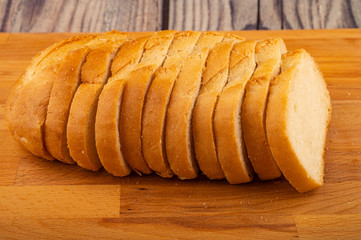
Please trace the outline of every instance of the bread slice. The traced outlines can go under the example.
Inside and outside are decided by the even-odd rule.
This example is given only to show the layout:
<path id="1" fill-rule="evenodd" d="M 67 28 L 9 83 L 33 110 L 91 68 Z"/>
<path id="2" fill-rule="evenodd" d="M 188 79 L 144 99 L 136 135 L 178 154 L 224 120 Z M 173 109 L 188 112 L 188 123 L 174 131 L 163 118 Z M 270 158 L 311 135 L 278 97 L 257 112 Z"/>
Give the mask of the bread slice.
<path id="1" fill-rule="evenodd" d="M 87 56 L 81 71 L 81 80 L 82 82 L 76 92 L 71 105 L 67 127 L 67 141 L 70 154 L 74 161 L 80 166 L 87 169 L 95 171 L 101 167 L 100 161 L 96 150 L 95 137 L 95 119 L 99 95 L 110 74 L 110 68 L 112 60 L 119 49 L 125 42 L 127 37 L 127 34 L 115 32 L 111 32 L 98 39 L 102 44 L 91 50 Z"/>
<path id="2" fill-rule="evenodd" d="M 240 40 L 236 38 L 232 40 L 227 38 L 226 41 L 216 44 L 215 46 L 210 52 L 206 62 L 206 67 L 203 73 L 201 88 L 193 112 L 192 127 L 195 153 L 198 164 L 203 173 L 210 179 L 221 179 L 225 177 L 218 160 L 215 143 L 213 127 L 213 120 L 215 107 L 218 100 L 218 96 L 227 82 L 228 76 L 228 71 L 230 55 L 234 43 Z"/>
<path id="3" fill-rule="evenodd" d="M 273 156 L 286 179 L 300 192 L 305 192 L 313 189 L 323 184 L 323 173 L 324 165 L 323 158 L 327 132 L 330 121 L 331 113 L 331 103 L 329 94 L 326 83 L 317 65 L 309 54 L 305 50 L 301 49 L 287 53 L 282 56 L 282 73 L 271 82 L 266 121 L 267 134 L 268 140 Z"/>
<path id="4" fill-rule="evenodd" d="M 253 177 L 253 171 L 246 152 L 243 139 L 241 123 L 241 107 L 243 102 L 245 89 L 246 84 L 251 77 L 256 66 L 255 57 L 255 49 L 256 43 L 254 40 L 235 44 L 232 50 L 230 57 L 228 82 L 220 94 L 215 110 L 214 117 L 214 129 L 216 146 L 218 159 L 222 169 L 229 183 L 234 184 L 242 183 L 251 181 Z"/>
<path id="5" fill-rule="evenodd" d="M 69 53 L 61 62 L 59 71 L 54 83 L 51 93 L 48 106 L 47 114 L 44 126 L 44 141 L 47 149 L 54 158 L 66 163 L 72 164 L 75 163 L 70 156 L 70 154 L 67 146 L 66 129 L 69 113 L 70 106 L 74 95 L 80 83 L 80 74 L 81 68 L 89 51 L 89 47 L 85 47 L 71 51 Z"/>
<path id="6" fill-rule="evenodd" d="M 124 90 L 121 109 L 120 121 L 119 125 L 121 134 L 120 137 L 121 149 L 127 162 L 132 169 L 139 174 L 148 174 L 152 172 L 143 158 L 141 143 L 142 110 L 147 93 L 154 76 L 154 72 L 162 65 L 175 35 L 176 31 L 161 31 L 152 36 L 146 44 L 145 51 L 139 64 L 126 81 L 126 86 Z"/>
<path id="7" fill-rule="evenodd" d="M 189 179 L 197 177 L 198 171 L 198 166 L 196 161 L 194 155 L 191 127 L 191 122 L 194 105 L 200 89 L 203 71 L 207 57 L 211 48 L 213 48 L 216 43 L 222 41 L 223 35 L 218 33 L 206 32 L 201 35 L 192 54 L 187 57 L 186 63 L 181 70 L 173 88 L 169 102 L 166 119 L 165 142 L 167 158 L 172 171 L 181 179 Z"/>
<path id="8" fill-rule="evenodd" d="M 173 173 L 170 169 L 168 161 L 166 157 L 164 142 L 164 133 L 166 112 L 170 96 L 174 83 L 185 60 L 192 51 L 200 35 L 200 32 L 187 31 L 185 32 L 178 32 L 175 36 L 169 50 L 168 55 L 163 65 L 156 73 L 148 92 L 144 105 L 142 123 L 142 149 L 145 160 L 150 168 L 162 177 L 172 177 Z"/>
<path id="9" fill-rule="evenodd" d="M 257 67 L 251 79 L 247 84 L 245 97 L 242 112 L 242 125 L 244 134 L 244 138 L 249 158 L 255 171 L 260 179 L 265 180 L 276 178 L 281 176 L 281 173 L 272 155 L 267 141 L 265 121 L 266 113 L 266 107 L 268 96 L 269 85 L 271 80 L 280 72 L 281 56 L 286 50 L 285 44 L 282 39 L 277 38 L 275 39 L 266 39 L 258 42 L 256 46 L 256 57 Z"/>
<path id="10" fill-rule="evenodd" d="M 113 61 L 111 69 L 113 74 L 105 85 L 100 95 L 97 109 L 95 127 L 96 148 L 102 165 L 110 174 L 117 176 L 127 176 L 131 171 L 123 156 L 120 144 L 119 126 L 120 108 L 121 105 L 125 82 L 123 77 L 129 75 L 131 70 L 135 69 L 143 54 L 145 44 L 149 39 L 149 37 L 144 37 L 133 40 L 130 40 L 122 46 Z"/>
<path id="11" fill-rule="evenodd" d="M 95 36 L 90 35 L 84 35 L 71 38 L 54 44 L 36 55 L 29 66 L 26 71 L 17 81 L 10 92 L 7 102 L 7 117 L 9 124 L 10 131 L 14 138 L 28 150 L 34 154 L 45 159 L 52 160 L 53 158 L 48 152 L 45 146 L 43 138 L 43 130 L 51 91 L 55 80 L 59 73 L 58 65 L 65 57 L 69 51 L 80 48 Z"/>

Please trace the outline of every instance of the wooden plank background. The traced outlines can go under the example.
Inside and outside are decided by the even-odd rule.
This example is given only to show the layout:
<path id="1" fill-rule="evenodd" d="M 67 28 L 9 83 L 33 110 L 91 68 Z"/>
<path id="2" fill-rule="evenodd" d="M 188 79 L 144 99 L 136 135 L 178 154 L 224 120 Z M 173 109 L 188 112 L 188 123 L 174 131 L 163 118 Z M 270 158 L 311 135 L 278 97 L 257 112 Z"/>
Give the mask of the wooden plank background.
<path id="1" fill-rule="evenodd" d="M 355 0 L 55 0 L 0 0 L 0 32 L 101 32 L 116 29 L 122 31 L 151 31 L 168 29 L 185 30 L 243 30 L 266 29 L 320 29 L 343 28 L 361 28 L 361 0 Z"/>

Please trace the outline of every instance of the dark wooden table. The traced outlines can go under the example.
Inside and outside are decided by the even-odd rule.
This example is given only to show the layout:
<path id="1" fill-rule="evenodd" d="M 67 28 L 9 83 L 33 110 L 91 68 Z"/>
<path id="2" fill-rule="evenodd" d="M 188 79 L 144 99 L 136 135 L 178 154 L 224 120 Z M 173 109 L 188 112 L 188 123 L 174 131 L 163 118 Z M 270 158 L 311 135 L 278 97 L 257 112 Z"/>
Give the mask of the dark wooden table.
<path id="1" fill-rule="evenodd" d="M 319 29 L 342 28 L 361 28 L 361 0 L 356 0 L 0 0 L 0 32 L 101 32 L 115 29 L 123 31 L 151 31 L 167 29 L 186 30 L 220 30 L 287 29 Z"/>

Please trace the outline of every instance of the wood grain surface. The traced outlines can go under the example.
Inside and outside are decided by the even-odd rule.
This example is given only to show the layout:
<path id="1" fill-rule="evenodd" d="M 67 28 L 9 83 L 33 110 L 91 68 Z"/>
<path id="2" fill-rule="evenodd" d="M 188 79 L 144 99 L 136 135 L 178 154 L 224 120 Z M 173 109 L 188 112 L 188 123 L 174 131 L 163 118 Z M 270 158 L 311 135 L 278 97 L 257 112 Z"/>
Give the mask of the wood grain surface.
<path id="1" fill-rule="evenodd" d="M 319 29 L 342 28 L 353 28 L 361 26 L 361 1 L 355 0 L 325 0 L 321 1 L 317 0 L 260 0 L 256 1 L 222 0 L 205 1 L 201 0 L 170 0 L 169 25 L 170 28 L 180 30 L 190 29 L 201 30 L 230 30 L 253 29 Z"/>
<path id="2" fill-rule="evenodd" d="M 220 30 L 225 31 L 230 30 L 265 29 L 306 29 L 361 28 L 361 0 L 355 0 L 55 0 L 48 1 L 42 0 L 0 0 L 0 32 L 98 32 L 116 29 L 122 31 L 153 31 L 162 29 L 191 30 Z"/>
<path id="3" fill-rule="evenodd" d="M 58 0 L 54 1 L 34 0 L 0 0 L 0 13 L 1 31 L 6 32 L 98 32 L 109 31 L 115 29 L 122 31 L 152 31 L 161 30 L 162 14 L 162 0 Z"/>
<path id="4" fill-rule="evenodd" d="M 325 185 L 309 193 L 301 194 L 296 191 L 283 179 L 263 182 L 256 180 L 248 184 L 238 185 L 231 185 L 224 181 L 211 181 L 202 176 L 194 180 L 182 181 L 175 178 L 163 179 L 154 174 L 140 177 L 134 174 L 121 178 L 114 177 L 101 170 L 97 172 L 90 172 L 74 165 L 68 165 L 55 161 L 47 161 L 33 156 L 11 138 L 5 118 L 5 102 L 10 88 L 18 77 L 25 69 L 36 52 L 55 42 L 68 37 L 73 34 L 16 34 L 4 33 L 0 34 L 0 239 L 177 239 L 236 239 L 240 238 L 253 239 L 361 239 L 361 50 L 361 30 L 347 30 L 242 31 L 236 33 L 249 39 L 280 36 L 284 38 L 289 50 L 303 47 L 315 57 L 326 79 L 331 94 L 333 110 L 325 157 Z M 143 33 L 134 33 L 133 36 L 139 36 Z"/>

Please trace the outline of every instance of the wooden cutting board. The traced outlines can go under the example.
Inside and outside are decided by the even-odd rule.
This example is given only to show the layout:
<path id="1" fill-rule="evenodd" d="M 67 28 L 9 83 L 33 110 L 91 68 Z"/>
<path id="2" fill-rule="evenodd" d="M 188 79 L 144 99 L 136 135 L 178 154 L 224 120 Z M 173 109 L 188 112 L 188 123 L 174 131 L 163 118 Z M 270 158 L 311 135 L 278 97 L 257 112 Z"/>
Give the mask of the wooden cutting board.
<path id="1" fill-rule="evenodd" d="M 8 131 L 5 119 L 5 102 L 10 88 L 20 74 L 23 73 L 31 58 L 36 52 L 59 40 L 69 37 L 70 33 L 42 34 L 0 34 L 0 239 L 36 239 L 45 238 L 78 239 L 82 238 L 91 239 L 105 238 L 110 239 L 192 239 L 233 239 L 237 238 L 286 239 L 294 238 L 309 239 L 361 239 L 361 37 L 361 30 L 306 30 L 284 31 L 246 31 L 237 33 L 249 39 L 257 39 L 269 36 L 279 36 L 285 39 L 288 49 L 304 48 L 314 56 L 326 78 L 331 95 L 333 110 L 325 157 L 325 186 L 308 193 L 301 194 L 294 190 L 285 179 L 263 182 L 256 180 L 249 184 L 231 185 L 224 181 L 211 181 L 202 176 L 194 180 L 182 181 L 175 178 L 163 179 L 155 175 L 143 176 L 132 175 L 124 178 L 113 177 L 102 170 L 98 172 L 90 172 L 73 165 L 67 165 L 56 161 L 52 162 L 34 157 L 13 140 Z M 145 33 L 134 33 L 135 37 Z"/>

